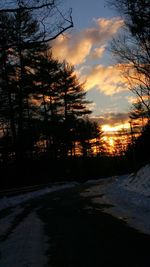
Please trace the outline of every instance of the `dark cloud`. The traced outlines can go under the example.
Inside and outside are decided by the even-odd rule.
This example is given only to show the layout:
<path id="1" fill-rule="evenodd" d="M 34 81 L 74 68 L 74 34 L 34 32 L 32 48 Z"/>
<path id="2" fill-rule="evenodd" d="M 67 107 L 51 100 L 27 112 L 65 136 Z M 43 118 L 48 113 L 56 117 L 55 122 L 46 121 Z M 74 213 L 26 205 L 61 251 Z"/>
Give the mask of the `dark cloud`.
<path id="1" fill-rule="evenodd" d="M 108 113 L 104 113 L 104 114 L 100 116 L 92 117 L 93 120 L 97 122 L 101 125 L 108 124 L 112 126 L 117 126 L 117 125 L 125 123 L 129 121 L 129 114 L 127 113 L 112 113 L 114 112 L 110 113 L 110 112 Z"/>

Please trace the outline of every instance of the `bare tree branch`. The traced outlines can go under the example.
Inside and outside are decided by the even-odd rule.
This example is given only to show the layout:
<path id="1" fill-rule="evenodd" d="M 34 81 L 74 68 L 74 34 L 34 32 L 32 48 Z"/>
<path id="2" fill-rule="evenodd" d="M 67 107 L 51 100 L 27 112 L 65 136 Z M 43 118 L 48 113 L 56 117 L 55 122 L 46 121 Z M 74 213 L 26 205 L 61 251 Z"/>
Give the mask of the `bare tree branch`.
<path id="1" fill-rule="evenodd" d="M 29 6 L 22 6 L 20 1 L 19 0 L 18 5 L 20 7 L 16 8 L 4 9 L 0 9 L 0 14 L 5 14 L 8 12 L 16 13 L 26 11 L 34 10 L 38 9 L 42 9 L 44 7 L 50 7 L 50 11 L 53 9 L 57 10 L 57 14 L 58 13 L 60 18 L 58 19 L 61 21 L 61 25 L 55 23 L 55 26 L 53 22 L 54 29 L 50 32 L 46 29 L 46 26 L 44 20 L 48 19 L 48 14 L 45 15 L 45 17 L 43 12 L 43 17 L 39 22 L 42 26 L 43 27 L 43 31 L 41 31 L 41 38 L 38 39 L 38 41 L 34 40 L 27 41 L 22 41 L 19 45 L 20 45 L 21 49 L 28 49 L 39 45 L 43 43 L 47 43 L 57 38 L 57 37 L 65 32 L 71 28 L 73 28 L 72 9 L 69 10 L 69 12 L 68 17 L 64 16 L 63 14 L 56 5 L 54 1 L 49 2 L 49 1 L 41 5 L 37 6 L 27 7 Z M 18 44 L 16 43 L 9 43 L 5 44 L 5 49 L 16 47 Z M 3 46 L 1 46 L 0 51 L 3 51 Z M 62 22 L 61 20 L 62 18 Z"/>
<path id="2" fill-rule="evenodd" d="M 19 12 L 17 11 L 21 8 L 23 10 L 31 10 L 35 9 L 33 10 L 41 9 L 45 7 L 53 7 L 55 2 L 54 0 L 49 2 L 45 1 L 47 2 L 38 6 L 34 6 L 28 7 L 30 6 L 24 6 L 22 5 L 16 8 L 8 8 L 0 9 L 0 13 L 4 13 L 8 12 L 10 13 Z"/>

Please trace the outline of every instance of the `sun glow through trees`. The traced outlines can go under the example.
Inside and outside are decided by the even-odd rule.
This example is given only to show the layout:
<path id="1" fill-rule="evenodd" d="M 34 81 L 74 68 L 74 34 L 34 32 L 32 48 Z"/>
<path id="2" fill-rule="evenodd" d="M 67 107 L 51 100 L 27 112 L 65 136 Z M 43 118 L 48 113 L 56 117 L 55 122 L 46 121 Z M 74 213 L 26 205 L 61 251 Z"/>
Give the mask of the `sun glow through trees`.
<path id="1" fill-rule="evenodd" d="M 130 136 L 130 125 L 127 121 L 126 123 L 113 126 L 108 124 L 102 126 L 102 130 L 104 133 L 104 141 L 106 144 L 106 149 L 108 154 L 113 155 L 118 155 L 122 154 L 125 150 L 130 141 L 129 138 L 130 140 L 129 134 Z"/>

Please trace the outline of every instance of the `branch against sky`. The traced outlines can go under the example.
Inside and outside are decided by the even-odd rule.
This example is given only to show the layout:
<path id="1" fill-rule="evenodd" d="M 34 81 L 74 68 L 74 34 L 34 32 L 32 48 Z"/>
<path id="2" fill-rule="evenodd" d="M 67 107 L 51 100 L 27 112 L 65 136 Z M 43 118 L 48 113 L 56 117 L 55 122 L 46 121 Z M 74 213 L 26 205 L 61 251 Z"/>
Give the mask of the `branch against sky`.
<path id="1" fill-rule="evenodd" d="M 38 33 L 41 35 L 41 39 L 37 41 L 30 41 L 26 43 L 26 45 L 31 46 L 29 45 L 35 46 L 41 43 L 47 43 L 57 38 L 57 37 L 73 27 L 72 10 L 73 9 L 69 9 L 69 10 L 64 12 L 62 11 L 61 2 L 58 0 L 30 0 L 32 1 L 26 0 L 14 0 L 16 1 L 6 0 L 7 1 L 2 0 L 0 3 L 0 14 L 5 13 L 14 14 L 18 12 L 19 12 L 19 10 L 29 11 L 31 12 L 33 17 L 38 21 L 39 25 L 40 32 Z M 14 43 L 10 45 L 12 46 L 17 45 Z M 23 46 L 24 44 L 22 44 L 22 48 Z"/>
<path id="2" fill-rule="evenodd" d="M 124 77 L 126 78 L 129 88 L 137 97 L 147 110 L 148 114 L 150 114 L 150 22 L 149 18 L 150 12 L 150 2 L 147 0 L 137 0 L 133 1 L 129 0 L 108 0 L 122 16 L 124 19 L 124 23 L 125 25 L 124 30 L 121 35 L 114 39 L 112 43 L 112 50 L 118 62 L 128 67 L 123 70 Z"/>

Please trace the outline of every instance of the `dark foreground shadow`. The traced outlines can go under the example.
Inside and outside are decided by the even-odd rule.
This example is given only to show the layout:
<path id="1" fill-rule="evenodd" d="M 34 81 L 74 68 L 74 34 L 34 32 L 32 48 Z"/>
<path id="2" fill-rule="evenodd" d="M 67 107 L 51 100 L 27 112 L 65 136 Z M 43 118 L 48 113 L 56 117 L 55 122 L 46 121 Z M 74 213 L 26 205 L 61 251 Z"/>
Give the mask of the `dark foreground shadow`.
<path id="1" fill-rule="evenodd" d="M 114 218 L 110 215 L 108 215 L 100 211 L 101 207 L 96 205 L 92 204 L 90 198 L 84 198 L 80 196 L 80 189 L 75 189 L 71 190 L 68 190 L 56 193 L 48 196 L 43 199 L 42 206 L 39 210 L 38 213 L 40 217 L 45 223 L 45 232 L 49 239 L 49 247 L 47 254 L 49 257 L 49 266 L 54 267 L 113 267 L 146 267 L 150 266 L 150 256 L 149 252 L 150 240 L 150 236 L 141 233 L 127 226 L 126 223 Z"/>

